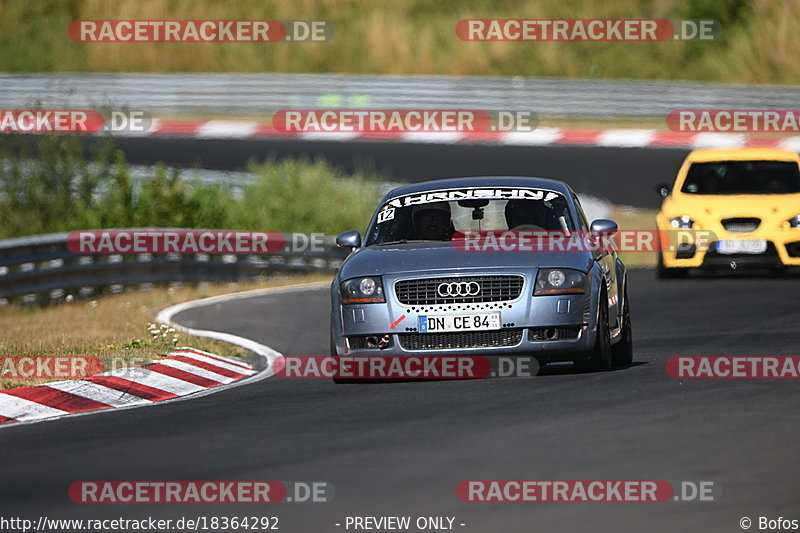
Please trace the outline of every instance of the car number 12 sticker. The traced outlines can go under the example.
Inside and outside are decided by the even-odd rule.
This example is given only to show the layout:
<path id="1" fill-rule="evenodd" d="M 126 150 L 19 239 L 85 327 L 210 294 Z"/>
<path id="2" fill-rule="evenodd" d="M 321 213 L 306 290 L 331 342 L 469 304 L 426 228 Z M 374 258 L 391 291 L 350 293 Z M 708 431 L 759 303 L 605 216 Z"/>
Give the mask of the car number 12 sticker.
<path id="1" fill-rule="evenodd" d="M 395 208 L 386 208 L 378 213 L 377 219 L 377 223 L 381 223 L 390 220 L 394 219 L 395 215 Z"/>

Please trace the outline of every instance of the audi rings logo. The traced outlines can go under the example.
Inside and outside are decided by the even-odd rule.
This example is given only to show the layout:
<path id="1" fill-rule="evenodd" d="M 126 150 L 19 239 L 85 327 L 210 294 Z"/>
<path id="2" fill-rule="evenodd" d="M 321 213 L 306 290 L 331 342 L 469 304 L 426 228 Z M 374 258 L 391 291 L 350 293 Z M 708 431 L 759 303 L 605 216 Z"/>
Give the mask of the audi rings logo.
<path id="1" fill-rule="evenodd" d="M 442 283 L 437 286 L 437 293 L 440 297 L 475 296 L 479 294 L 481 290 L 480 285 L 476 282 L 473 281 L 469 282 L 458 282 Z"/>

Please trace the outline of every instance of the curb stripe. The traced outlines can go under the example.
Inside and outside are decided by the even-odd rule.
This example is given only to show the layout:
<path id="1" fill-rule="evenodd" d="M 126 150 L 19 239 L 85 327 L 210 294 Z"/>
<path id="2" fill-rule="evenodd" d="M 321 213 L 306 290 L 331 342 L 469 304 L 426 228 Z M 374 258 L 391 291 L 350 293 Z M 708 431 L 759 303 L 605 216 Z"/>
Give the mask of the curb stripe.
<path id="1" fill-rule="evenodd" d="M 586 144 L 597 145 L 603 132 L 600 130 L 568 130 L 563 132 L 559 140 L 559 143 L 568 144 Z"/>
<path id="2" fill-rule="evenodd" d="M 181 362 L 200 368 L 207 370 L 216 374 L 227 378 L 238 379 L 247 375 L 238 371 L 234 371 L 186 356 L 176 356 L 170 360 L 174 361 Z"/>
<path id="3" fill-rule="evenodd" d="M 86 379 L 87 381 L 128 394 L 137 396 L 150 401 L 159 401 L 176 397 L 178 395 L 152 387 L 133 382 L 129 380 L 117 377 L 109 376 L 95 376 Z"/>
<path id="4" fill-rule="evenodd" d="M 446 144 L 468 143 L 541 146 L 548 145 L 583 145 L 607 147 L 725 147 L 745 145 L 758 146 L 795 146 L 796 135 L 791 133 L 751 134 L 728 132 L 678 132 L 669 130 L 608 128 L 595 130 L 542 127 L 531 131 L 440 132 L 288 132 L 276 130 L 272 124 L 241 120 L 166 120 L 154 119 L 150 130 L 146 132 L 122 132 L 122 136 L 172 136 L 206 138 L 261 139 L 265 138 L 347 142 L 355 140 L 370 141 Z M 709 134 L 717 137 L 711 141 L 706 138 Z"/>
<path id="5" fill-rule="evenodd" d="M 248 369 L 242 368 L 237 365 L 235 365 L 202 355 L 186 352 L 182 352 L 179 354 L 186 358 L 204 362 L 208 364 L 235 372 L 241 374 L 246 374 L 253 373 L 253 371 Z"/>
<path id="6" fill-rule="evenodd" d="M 101 374 L 124 379 L 132 382 L 149 386 L 170 393 L 177 395 L 182 395 L 200 391 L 206 388 L 159 373 L 150 370 L 145 367 L 133 367 L 115 370 L 105 374 Z"/>
<path id="7" fill-rule="evenodd" d="M 10 418 L 20 420 L 28 420 L 53 417 L 68 414 L 67 411 L 52 408 L 38 403 L 7 394 L 5 391 L 0 398 L 0 415 Z"/>
<path id="8" fill-rule="evenodd" d="M 131 394 L 127 393 L 89 381 L 79 380 L 81 381 L 68 381 L 52 383 L 48 384 L 49 387 L 103 403 L 114 407 L 132 405 L 137 404 L 150 403 L 150 400 Z"/>
<path id="9" fill-rule="evenodd" d="M 78 380 L 57 381 L 41 385 L 22 387 L 0 391 L 0 425 L 5 425 L 100 411 L 138 407 L 160 401 L 179 400 L 184 396 L 195 394 L 200 396 L 237 385 L 237 381 L 257 380 L 272 375 L 263 370 L 258 372 L 246 363 L 189 347 L 185 347 L 171 352 L 166 356 L 148 364 L 118 369 Z M 259 346 L 257 353 L 269 361 L 269 348 Z M 237 338 L 236 345 L 250 349 L 248 340 Z"/>
<path id="10" fill-rule="evenodd" d="M 93 410 L 106 409 L 112 407 L 110 405 L 66 392 L 45 385 L 34 387 L 23 387 L 11 390 L 6 393 L 13 396 L 34 402 L 49 407 L 72 413 Z"/>
<path id="11" fill-rule="evenodd" d="M 201 388 L 215 387 L 223 383 L 216 381 L 169 366 L 159 363 L 146 366 L 148 370 L 165 376 L 196 385 Z"/>
<path id="12" fill-rule="evenodd" d="M 196 134 L 199 138 L 248 138 L 254 136 L 258 127 L 258 123 L 254 122 L 235 121 L 213 120 L 201 124 Z"/>
<path id="13" fill-rule="evenodd" d="M 180 348 L 170 352 L 170 355 L 174 355 L 181 354 L 186 352 L 197 355 L 201 355 L 217 361 L 238 367 L 245 371 L 252 371 L 252 367 L 248 364 L 234 359 L 224 357 L 197 349 L 189 348 Z"/>
<path id="14" fill-rule="evenodd" d="M 204 364 L 195 361 L 196 364 L 192 364 L 177 360 L 177 358 L 171 358 L 158 362 L 162 365 L 170 367 L 192 374 L 220 383 L 228 383 L 235 380 L 236 377 L 229 377 L 206 368 L 200 367 Z M 211 365 L 203 365 L 207 367 Z M 237 377 L 243 377 L 243 375 L 241 375 Z"/>
<path id="15" fill-rule="evenodd" d="M 555 128 L 540 128 L 531 132 L 511 132 L 506 134 L 499 139 L 499 143 L 507 145 L 520 145 L 543 146 L 559 142 L 563 135 L 562 130 Z"/>

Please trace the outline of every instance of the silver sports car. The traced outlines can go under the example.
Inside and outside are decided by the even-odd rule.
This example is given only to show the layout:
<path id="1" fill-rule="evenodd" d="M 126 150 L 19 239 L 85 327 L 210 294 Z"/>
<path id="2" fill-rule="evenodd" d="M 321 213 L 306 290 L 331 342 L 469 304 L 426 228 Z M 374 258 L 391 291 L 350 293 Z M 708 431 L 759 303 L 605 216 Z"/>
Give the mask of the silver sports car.
<path id="1" fill-rule="evenodd" d="M 611 246 L 563 248 L 519 246 L 522 235 L 579 235 L 606 239 L 617 231 L 617 224 L 603 218 L 589 224 L 577 197 L 568 185 L 557 180 L 523 177 L 473 177 L 433 181 L 401 187 L 386 194 L 372 218 L 365 236 L 350 230 L 337 236 L 338 246 L 353 248 L 331 285 L 331 356 L 383 356 L 462 355 L 534 357 L 540 363 L 571 361 L 579 371 L 606 370 L 614 364 L 627 365 L 632 361 L 632 336 L 625 267 Z M 498 246 L 496 233 L 515 233 L 514 246 Z"/>

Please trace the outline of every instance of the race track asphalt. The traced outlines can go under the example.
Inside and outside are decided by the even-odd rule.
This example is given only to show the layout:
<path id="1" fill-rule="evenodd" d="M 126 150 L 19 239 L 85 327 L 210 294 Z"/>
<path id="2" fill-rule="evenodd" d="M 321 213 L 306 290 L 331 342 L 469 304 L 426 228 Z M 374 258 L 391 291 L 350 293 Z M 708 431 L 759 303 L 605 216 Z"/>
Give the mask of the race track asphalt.
<path id="1" fill-rule="evenodd" d="M 284 532 L 343 532 L 345 515 L 454 516 L 458 532 L 736 532 L 741 517 L 800 518 L 800 397 L 797 380 L 678 380 L 668 377 L 663 364 L 672 355 L 800 355 L 798 278 L 736 277 L 659 281 L 646 269 L 629 274 L 637 362 L 632 367 L 594 374 L 576 374 L 567 366 L 545 368 L 543 375 L 527 378 L 341 385 L 325 380 L 271 378 L 189 401 L 4 428 L 0 432 L 0 516 L 67 518 L 277 515 Z M 270 506 L 80 505 L 70 502 L 66 490 L 74 480 L 325 480 L 335 486 L 335 498 L 329 503 L 283 503 Z M 289 355 L 326 355 L 328 347 L 328 298 L 326 288 L 247 298 L 185 311 L 174 318 L 183 325 L 229 332 L 253 339 Z M 468 479 L 648 479 L 714 481 L 718 486 L 715 502 L 619 503 L 463 503 L 455 497 L 456 483 Z"/>
<path id="2" fill-rule="evenodd" d="M 411 182 L 460 176 L 503 175 L 536 176 L 564 180 L 579 192 L 609 199 L 616 204 L 658 208 L 661 200 L 655 191 L 656 185 L 663 182 L 672 183 L 682 162 L 689 150 L 682 148 L 636 148 L 585 146 L 520 146 L 485 144 L 436 144 L 371 141 L 351 141 L 345 142 L 296 139 L 213 139 L 169 137 L 121 137 L 118 142 L 128 161 L 135 164 L 150 164 L 161 161 L 173 166 L 222 170 L 240 170 L 246 168 L 248 162 L 289 157 L 323 158 L 346 172 L 359 168 L 373 169 L 386 179 Z"/>

